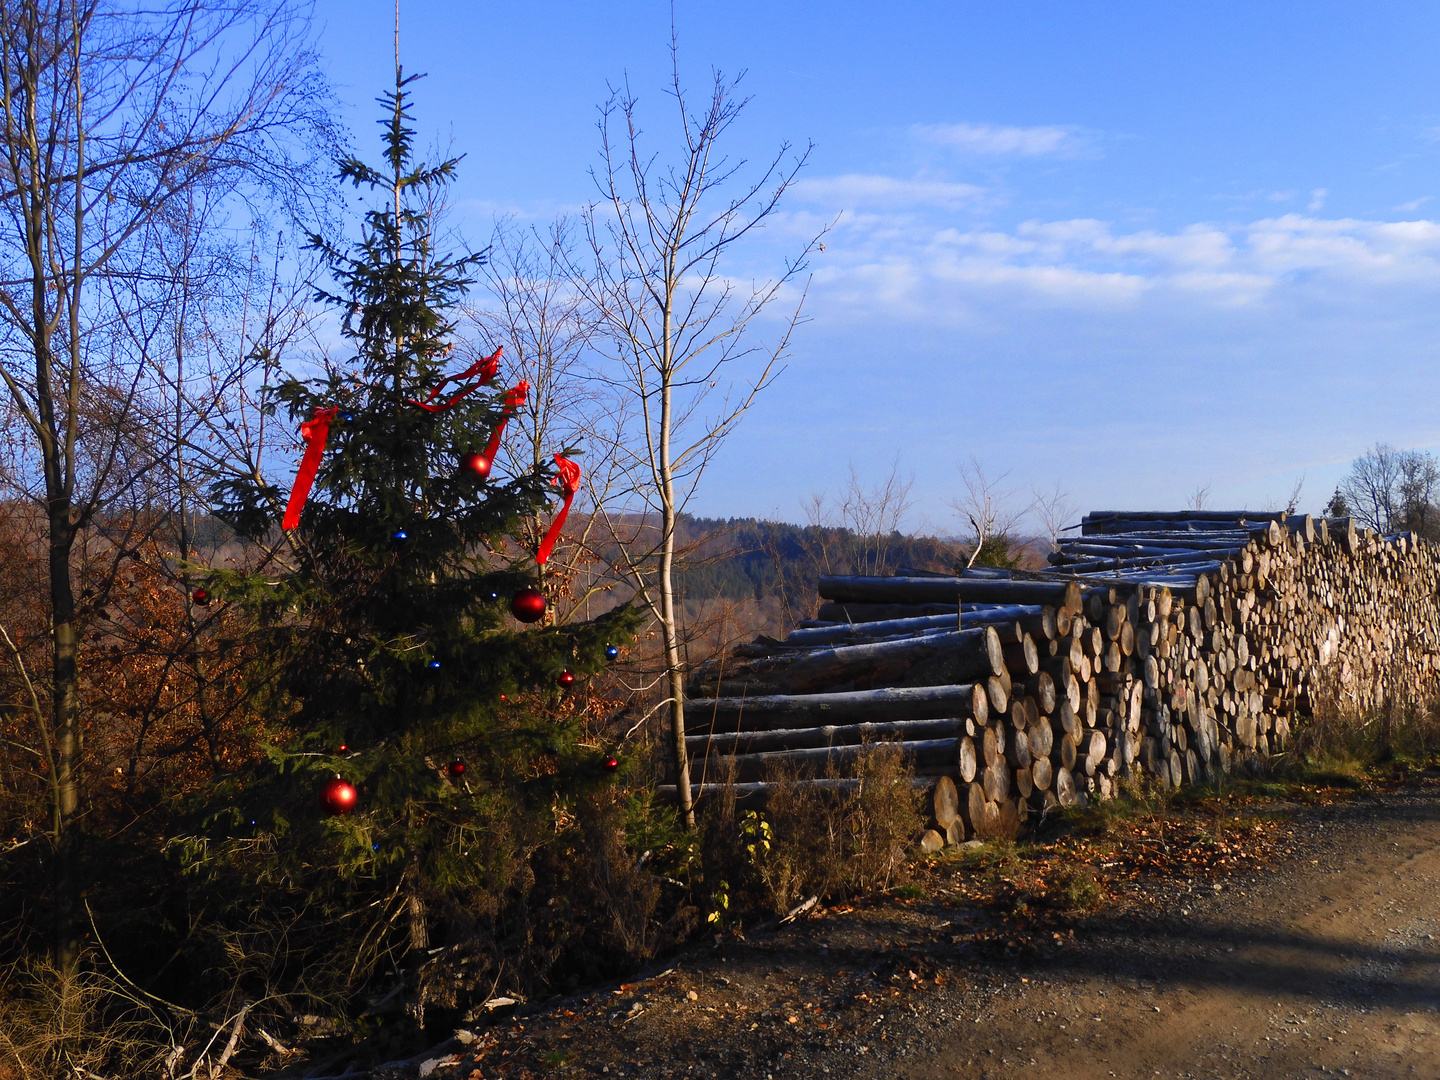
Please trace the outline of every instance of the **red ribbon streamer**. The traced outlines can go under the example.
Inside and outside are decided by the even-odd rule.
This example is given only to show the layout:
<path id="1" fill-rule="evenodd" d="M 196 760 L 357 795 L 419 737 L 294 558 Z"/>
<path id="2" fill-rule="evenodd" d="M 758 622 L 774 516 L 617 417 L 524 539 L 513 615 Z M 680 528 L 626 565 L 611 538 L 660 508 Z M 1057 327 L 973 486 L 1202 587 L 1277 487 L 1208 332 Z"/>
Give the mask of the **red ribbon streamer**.
<path id="1" fill-rule="evenodd" d="M 490 357 L 483 357 L 463 371 L 453 376 L 446 377 L 431 390 L 423 402 L 411 399 L 407 399 L 410 404 L 433 413 L 447 410 L 464 397 L 490 382 L 498 374 L 500 356 L 503 351 L 502 345 Z M 475 382 L 462 388 L 442 404 L 429 404 L 445 386 L 452 382 L 461 383 L 473 377 L 477 378 Z"/>
<path id="2" fill-rule="evenodd" d="M 483 453 L 486 458 L 493 462 L 507 423 L 513 412 L 525 403 L 530 388 L 528 382 L 523 380 L 505 394 L 502 416 Z"/>
<path id="3" fill-rule="evenodd" d="M 564 502 L 562 507 L 542 541 L 536 556 L 537 564 L 544 565 L 548 560 L 571 507 L 574 498 L 579 489 L 582 473 L 579 465 L 557 453 L 555 459 L 560 475 L 551 482 L 561 487 L 564 494 Z"/>
<path id="4" fill-rule="evenodd" d="M 311 420 L 301 423 L 300 433 L 307 445 L 295 478 L 287 508 L 282 523 L 282 530 L 292 530 L 298 527 L 301 512 L 313 485 L 328 437 L 329 427 L 338 409 L 316 407 Z"/>

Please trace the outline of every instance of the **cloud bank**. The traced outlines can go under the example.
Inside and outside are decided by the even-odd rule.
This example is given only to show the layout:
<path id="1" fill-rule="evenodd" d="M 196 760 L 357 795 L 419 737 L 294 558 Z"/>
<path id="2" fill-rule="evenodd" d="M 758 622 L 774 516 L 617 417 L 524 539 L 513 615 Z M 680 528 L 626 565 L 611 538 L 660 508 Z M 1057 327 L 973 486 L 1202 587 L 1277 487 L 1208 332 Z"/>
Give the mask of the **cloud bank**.
<path id="1" fill-rule="evenodd" d="M 1089 148 L 1088 142 L 1077 129 L 1060 126 L 1017 127 L 979 123 L 957 123 L 932 125 L 915 125 L 911 131 L 920 139 L 968 154 L 991 157 L 1012 157 L 1073 156 Z"/>

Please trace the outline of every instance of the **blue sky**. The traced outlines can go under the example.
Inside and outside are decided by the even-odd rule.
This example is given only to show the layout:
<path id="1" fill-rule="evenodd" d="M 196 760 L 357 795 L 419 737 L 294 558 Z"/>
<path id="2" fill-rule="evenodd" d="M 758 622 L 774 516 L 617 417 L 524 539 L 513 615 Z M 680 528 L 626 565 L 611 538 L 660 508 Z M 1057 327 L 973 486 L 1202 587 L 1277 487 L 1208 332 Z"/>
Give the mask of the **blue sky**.
<path id="1" fill-rule="evenodd" d="M 1283 500 L 1304 474 L 1304 509 L 1318 511 L 1350 459 L 1378 440 L 1425 449 L 1440 445 L 1440 6 L 1421 3 L 696 3 L 676 3 L 683 73 L 699 88 L 713 66 L 739 72 L 752 101 L 731 142 L 732 154 L 758 161 L 784 141 L 816 144 L 810 163 L 770 229 L 735 263 L 737 272 L 762 273 L 820 223 L 839 218 L 815 262 L 807 316 L 782 379 L 754 409 L 706 478 L 693 509 L 706 514 L 799 517 L 803 498 L 842 485 L 851 464 L 878 480 L 895 460 L 916 478 L 914 524 L 953 529 L 959 464 L 973 454 L 1019 489 L 1060 483 L 1083 508 L 1179 506 L 1195 487 L 1211 485 L 1211 505 L 1262 507 Z M 458 222 L 480 240 L 498 211 L 542 222 L 590 198 L 597 104 L 627 75 L 665 148 L 668 3 L 480 4 L 404 1 L 400 47 L 407 70 L 429 73 L 415 95 L 421 132 L 468 154 L 455 195 Z M 319 0 L 320 41 L 360 150 L 373 151 L 373 98 L 388 82 L 393 3 Z"/>

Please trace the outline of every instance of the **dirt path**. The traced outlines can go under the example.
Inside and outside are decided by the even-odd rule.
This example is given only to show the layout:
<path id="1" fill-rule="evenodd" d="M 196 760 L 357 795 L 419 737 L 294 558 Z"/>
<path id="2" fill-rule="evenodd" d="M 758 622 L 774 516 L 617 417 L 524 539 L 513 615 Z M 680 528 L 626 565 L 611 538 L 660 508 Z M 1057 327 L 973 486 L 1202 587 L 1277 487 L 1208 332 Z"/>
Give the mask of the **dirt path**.
<path id="1" fill-rule="evenodd" d="M 1290 854 L 1271 867 L 1218 882 L 1170 881 L 1124 917 L 1091 920 L 1034 948 L 976 947 L 973 930 L 988 914 L 931 900 L 836 912 L 773 934 L 692 951 L 658 976 L 575 998 L 559 1008 L 484 1033 L 466 1054 L 448 1057 L 430 1074 L 439 1077 L 605 1076 L 890 1078 L 1021 1077 L 1032 1080 L 1163 1076 L 1285 1078 L 1315 1076 L 1440 1078 L 1440 781 L 1429 781 L 1398 792 L 1289 814 Z"/>

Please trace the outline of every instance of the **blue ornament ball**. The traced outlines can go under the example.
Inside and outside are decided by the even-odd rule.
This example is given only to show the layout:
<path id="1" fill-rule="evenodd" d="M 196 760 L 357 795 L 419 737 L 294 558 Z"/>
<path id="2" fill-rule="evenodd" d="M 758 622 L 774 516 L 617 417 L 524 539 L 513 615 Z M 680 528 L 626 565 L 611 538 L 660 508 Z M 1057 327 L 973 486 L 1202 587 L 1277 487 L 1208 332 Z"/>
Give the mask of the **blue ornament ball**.
<path id="1" fill-rule="evenodd" d="M 397 542 L 403 542 L 408 540 L 408 532 L 403 529 L 397 529 L 392 535 L 392 539 Z"/>
<path id="2" fill-rule="evenodd" d="M 611 660 L 618 658 L 620 651 L 618 647 L 612 644 L 613 645 L 607 645 L 605 652 L 606 657 Z"/>
<path id="3" fill-rule="evenodd" d="M 441 662 L 437 660 L 432 660 L 427 663 L 427 669 L 436 670 L 441 667 Z"/>

